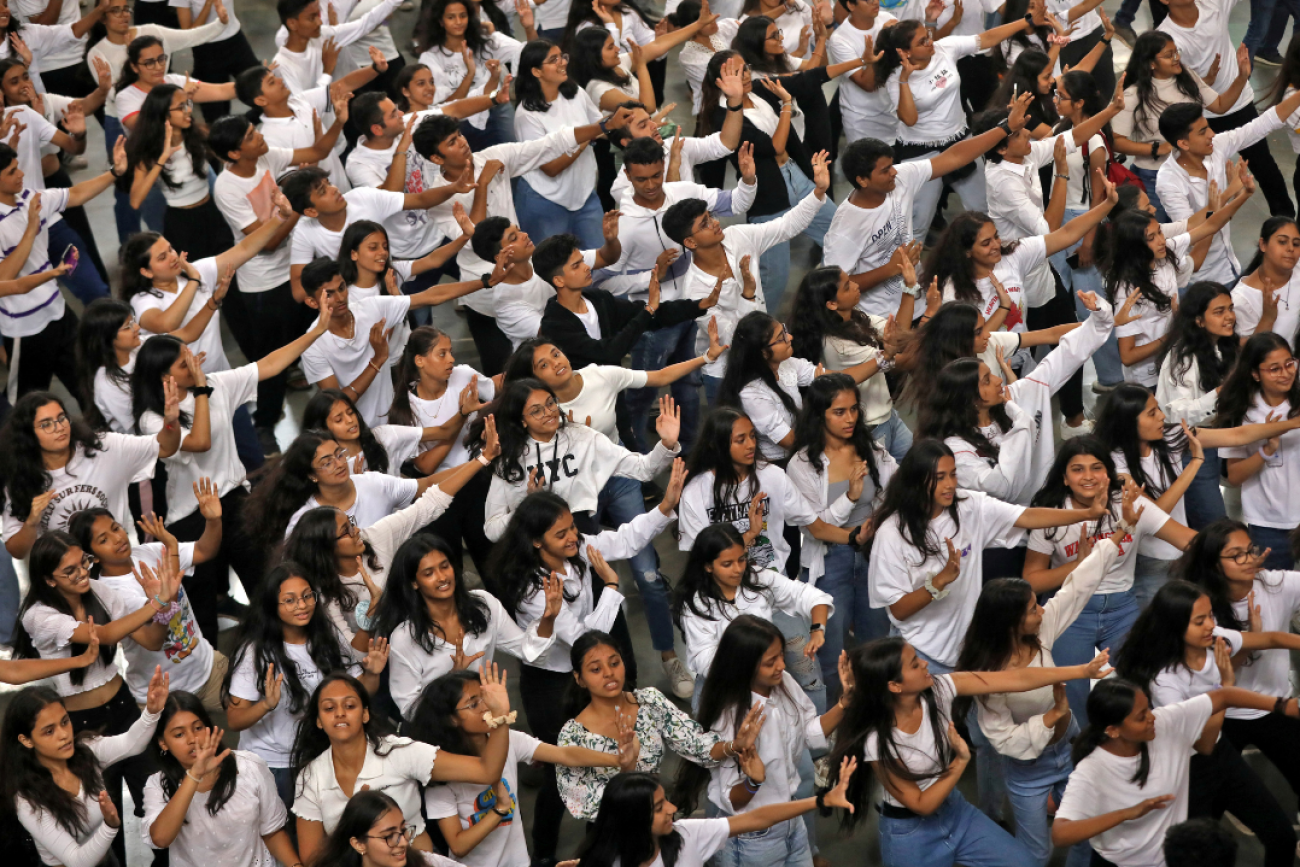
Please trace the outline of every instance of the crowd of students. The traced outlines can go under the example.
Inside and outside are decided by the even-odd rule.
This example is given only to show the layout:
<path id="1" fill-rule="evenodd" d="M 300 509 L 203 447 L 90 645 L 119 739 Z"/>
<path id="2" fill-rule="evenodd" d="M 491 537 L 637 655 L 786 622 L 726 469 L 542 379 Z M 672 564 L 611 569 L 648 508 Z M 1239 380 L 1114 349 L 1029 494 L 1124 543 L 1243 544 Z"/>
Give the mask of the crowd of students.
<path id="1" fill-rule="evenodd" d="M 857 0 L 670 0 L 661 19 L 636 0 L 426 0 L 410 33 L 388 29 L 401 0 L 279 0 L 275 58 L 262 65 L 224 0 L 0 2 L 0 333 L 9 370 L 0 448 L 0 682 L 27 685 L 9 698 L 0 730 L 0 828 L 8 864 L 128 867 L 123 785 L 155 864 L 182 867 L 518 867 L 576 857 L 578 867 L 825 867 L 814 816 L 833 809 L 847 834 L 871 819 L 882 862 L 893 867 L 1232 865 L 1237 849 L 1224 813 L 1257 837 L 1269 867 L 1296 862 L 1293 819 L 1241 753 L 1256 749 L 1300 795 L 1300 721 L 1289 664 L 1300 606 L 1300 398 L 1292 292 L 1300 228 L 1269 138 L 1300 146 L 1300 38 L 1292 42 L 1266 95 L 1251 88 L 1252 58 L 1276 54 L 1258 21 L 1240 49 L 1227 30 L 1235 0 L 1160 0 L 1156 28 L 1137 35 L 1127 0 L 1113 25 L 1096 0 L 987 3 Z M 113 289 L 82 206 L 112 189 L 120 271 Z M 480 363 L 463 364 L 428 309 L 450 303 L 463 315 Z M 665 66 L 677 62 L 691 92 L 693 130 L 666 120 Z M 104 126 L 108 169 L 71 182 L 91 114 Z M 1253 251 L 1234 250 L 1231 225 L 1257 191 L 1269 211 Z M 637 661 L 629 618 L 642 611 L 668 694 Z M 289 444 L 276 440 L 290 387 L 314 389 Z M 531 816 L 521 814 L 519 765 L 544 768 Z M 522 709 L 512 709 L 500 653 L 517 658 Z M 587 826 L 580 849 L 559 851 L 565 813 Z M 792 281 L 792 240 L 810 241 L 813 267 Z M 1082 383 L 1091 359 L 1098 400 L 1087 410 Z M 973 761 L 975 804 L 957 787 Z M 1117 34 L 1130 44 L 1123 70 L 1111 52 Z M 219 614 L 238 626 L 220 643 Z"/>

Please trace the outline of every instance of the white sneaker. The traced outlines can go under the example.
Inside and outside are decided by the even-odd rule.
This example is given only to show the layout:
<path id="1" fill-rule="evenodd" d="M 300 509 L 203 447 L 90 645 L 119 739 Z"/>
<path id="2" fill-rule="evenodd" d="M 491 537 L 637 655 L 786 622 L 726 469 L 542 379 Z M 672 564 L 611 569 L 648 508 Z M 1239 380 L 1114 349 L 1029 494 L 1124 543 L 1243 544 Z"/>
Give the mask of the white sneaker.
<path id="1" fill-rule="evenodd" d="M 669 680 L 673 694 L 680 699 L 688 699 L 692 697 L 695 684 L 695 680 L 679 657 L 673 657 L 662 660 L 663 669 Z"/>
<path id="2" fill-rule="evenodd" d="M 1085 418 L 1083 422 L 1077 426 L 1069 426 L 1063 418 L 1059 425 L 1060 434 L 1063 441 L 1072 438 L 1092 434 L 1094 427 L 1092 420 Z"/>

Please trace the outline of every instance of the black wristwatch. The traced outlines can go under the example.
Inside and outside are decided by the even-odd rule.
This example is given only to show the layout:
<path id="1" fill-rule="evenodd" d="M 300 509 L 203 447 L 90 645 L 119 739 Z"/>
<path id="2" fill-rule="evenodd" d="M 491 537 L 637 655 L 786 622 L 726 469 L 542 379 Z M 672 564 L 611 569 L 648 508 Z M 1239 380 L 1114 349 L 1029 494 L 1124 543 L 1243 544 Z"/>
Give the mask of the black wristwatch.
<path id="1" fill-rule="evenodd" d="M 730 112 L 738 112 L 743 110 L 743 100 L 740 104 L 733 108 L 729 103 L 724 103 L 726 110 Z"/>
<path id="2" fill-rule="evenodd" d="M 1160 143 L 1153 141 L 1151 144 L 1151 148 L 1150 157 L 1153 159 L 1157 158 L 1159 154 L 1159 149 Z"/>
<path id="3" fill-rule="evenodd" d="M 485 290 L 486 289 L 491 287 L 490 279 L 491 281 L 491 272 L 481 274 L 482 286 Z"/>
<path id="4" fill-rule="evenodd" d="M 1013 133 L 1009 123 L 1009 119 L 1004 119 L 997 124 L 996 128 L 1003 130 L 1009 138 Z"/>
<path id="5" fill-rule="evenodd" d="M 823 631 L 825 626 L 824 624 L 816 623 L 812 623 L 809 628 L 810 633 L 812 632 Z"/>
<path id="6" fill-rule="evenodd" d="M 189 388 L 191 395 L 198 396 L 212 396 L 214 389 L 212 386 L 193 386 Z"/>

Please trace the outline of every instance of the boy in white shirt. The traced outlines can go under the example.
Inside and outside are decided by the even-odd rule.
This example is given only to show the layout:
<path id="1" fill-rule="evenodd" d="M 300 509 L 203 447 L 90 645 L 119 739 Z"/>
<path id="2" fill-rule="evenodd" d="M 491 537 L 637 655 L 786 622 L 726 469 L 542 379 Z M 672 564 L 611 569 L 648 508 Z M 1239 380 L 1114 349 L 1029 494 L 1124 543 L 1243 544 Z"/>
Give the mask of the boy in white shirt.
<path id="1" fill-rule="evenodd" d="M 337 61 L 337 50 L 356 42 L 375 29 L 396 10 L 402 0 L 383 0 L 359 19 L 336 25 L 322 25 L 320 0 L 279 0 L 276 7 L 282 24 L 287 32 L 286 40 L 274 57 L 280 75 L 293 92 L 302 92 L 317 86 L 328 85 L 332 79 L 332 68 L 327 72 L 323 59 L 322 36 L 332 47 L 333 60 Z"/>

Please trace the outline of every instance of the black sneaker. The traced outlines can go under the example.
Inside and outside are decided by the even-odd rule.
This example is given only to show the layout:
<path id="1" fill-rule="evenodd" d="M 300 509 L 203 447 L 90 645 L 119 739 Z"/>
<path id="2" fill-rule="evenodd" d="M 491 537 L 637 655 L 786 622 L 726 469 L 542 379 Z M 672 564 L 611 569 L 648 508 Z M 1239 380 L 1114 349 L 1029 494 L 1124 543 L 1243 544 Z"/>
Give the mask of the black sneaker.
<path id="1" fill-rule="evenodd" d="M 1137 40 L 1137 35 L 1131 26 L 1120 24 L 1115 24 L 1114 27 L 1115 36 L 1117 37 L 1130 48 L 1134 46 Z"/>
<path id="2" fill-rule="evenodd" d="M 266 458 L 274 457 L 281 454 L 281 450 L 276 439 L 274 431 L 266 428 L 258 428 L 257 433 L 260 445 Z"/>
<path id="3" fill-rule="evenodd" d="M 1277 67 L 1283 64 L 1283 58 L 1277 50 L 1259 50 L 1254 56 L 1254 63 L 1272 67 Z"/>

